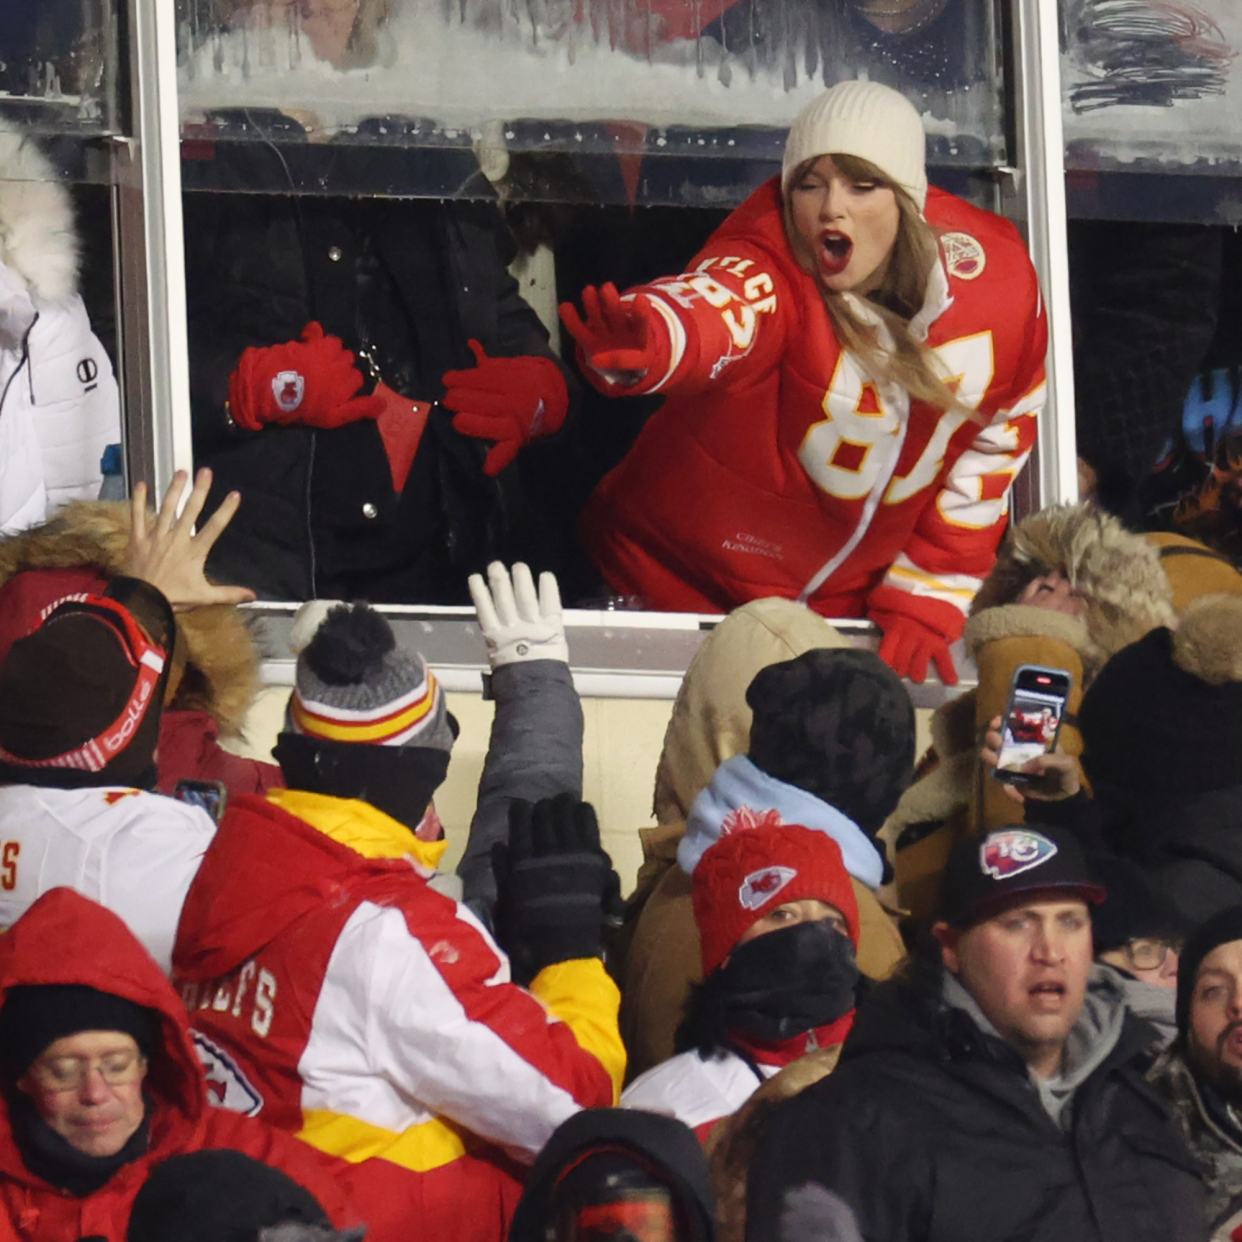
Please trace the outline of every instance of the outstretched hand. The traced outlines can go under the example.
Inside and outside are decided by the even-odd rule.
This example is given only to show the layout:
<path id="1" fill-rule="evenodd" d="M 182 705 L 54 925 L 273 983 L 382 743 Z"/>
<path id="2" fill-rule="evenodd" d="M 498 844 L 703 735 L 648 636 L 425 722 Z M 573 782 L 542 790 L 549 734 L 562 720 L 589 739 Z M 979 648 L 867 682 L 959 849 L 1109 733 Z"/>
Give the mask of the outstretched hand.
<path id="1" fill-rule="evenodd" d="M 1024 764 L 1020 771 L 1031 779 L 1019 787 L 1004 781 L 1002 786 L 1007 796 L 1022 805 L 1028 797 L 1037 801 L 1060 801 L 1074 796 L 1081 789 L 1081 777 L 1078 761 L 1058 747 L 1054 751 L 1037 756 Z M 990 720 L 979 755 L 984 765 L 996 769 L 999 765 L 999 757 L 1003 742 L 1001 717 L 997 716 Z"/>
<path id="2" fill-rule="evenodd" d="M 212 472 L 205 467 L 197 472 L 192 490 L 181 514 L 176 512 L 188 480 L 187 471 L 176 471 L 153 523 L 147 508 L 147 486 L 141 482 L 135 484 L 131 498 L 131 532 L 124 573 L 149 583 L 162 592 L 176 612 L 185 611 L 208 605 L 233 605 L 254 600 L 255 592 L 243 587 L 214 586 L 205 576 L 205 562 L 212 548 L 237 511 L 241 497 L 236 491 L 230 493 L 198 532 L 193 529 L 211 488 Z"/>
<path id="3" fill-rule="evenodd" d="M 488 582 L 477 574 L 469 575 L 468 582 L 480 629 L 488 648 L 489 661 L 493 670 L 508 664 L 531 660 L 569 661 L 558 585 L 554 575 L 546 571 L 541 573 L 537 590 L 530 570 L 523 562 L 514 563 L 511 574 L 500 561 L 488 565 Z"/>
<path id="4" fill-rule="evenodd" d="M 618 377 L 617 382 L 628 385 L 636 384 L 668 361 L 669 350 L 662 334 L 650 321 L 655 312 L 638 299 L 624 301 L 613 284 L 606 283 L 598 289 L 587 285 L 582 296 L 585 319 L 571 302 L 560 305 L 561 319 L 580 349 L 584 361 L 594 370 Z"/>

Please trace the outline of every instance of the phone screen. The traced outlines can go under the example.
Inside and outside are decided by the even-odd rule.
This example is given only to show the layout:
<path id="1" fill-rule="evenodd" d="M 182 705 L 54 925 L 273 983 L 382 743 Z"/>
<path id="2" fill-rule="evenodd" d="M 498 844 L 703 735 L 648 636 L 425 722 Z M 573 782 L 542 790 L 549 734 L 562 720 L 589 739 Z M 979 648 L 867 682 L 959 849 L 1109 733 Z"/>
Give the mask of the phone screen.
<path id="1" fill-rule="evenodd" d="M 1002 740 L 997 773 L 1006 773 L 1006 779 L 1024 779 L 1021 769 L 1031 760 L 1054 749 L 1070 688 L 1070 674 L 1062 670 L 1023 666 L 1015 674 L 1008 707 L 1002 728 Z"/>
<path id="2" fill-rule="evenodd" d="M 223 815 L 227 795 L 225 786 L 221 783 L 183 779 L 177 783 L 174 792 L 174 797 L 190 805 L 196 806 L 205 811 L 218 823 Z"/>

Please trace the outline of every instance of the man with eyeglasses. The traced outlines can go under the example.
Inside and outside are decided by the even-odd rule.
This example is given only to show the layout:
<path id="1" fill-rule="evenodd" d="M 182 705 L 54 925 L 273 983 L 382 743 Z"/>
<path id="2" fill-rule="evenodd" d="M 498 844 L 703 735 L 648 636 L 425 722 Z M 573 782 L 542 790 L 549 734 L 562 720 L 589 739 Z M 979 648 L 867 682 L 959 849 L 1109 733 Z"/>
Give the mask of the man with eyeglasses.
<path id="1" fill-rule="evenodd" d="M 1180 945 L 1193 926 L 1151 883 L 1143 871 L 1131 861 L 1097 851 L 1089 856 L 1092 869 L 1109 896 L 1091 911 L 1095 961 L 1112 969 L 1124 995 L 1128 1011 L 1154 1026 L 1159 1036 L 1151 1048 L 1153 1055 L 1171 1045 L 1177 1033 L 1175 1007 Z"/>
<path id="2" fill-rule="evenodd" d="M 1172 1048 L 1151 1070 L 1147 1079 L 1167 1101 L 1184 1136 L 1200 1165 L 1208 1188 L 1207 1215 L 1213 1241 L 1242 1239 L 1242 905 L 1224 910 L 1203 923 L 1188 940 L 1181 955 L 1177 988 L 1177 1038 Z"/>

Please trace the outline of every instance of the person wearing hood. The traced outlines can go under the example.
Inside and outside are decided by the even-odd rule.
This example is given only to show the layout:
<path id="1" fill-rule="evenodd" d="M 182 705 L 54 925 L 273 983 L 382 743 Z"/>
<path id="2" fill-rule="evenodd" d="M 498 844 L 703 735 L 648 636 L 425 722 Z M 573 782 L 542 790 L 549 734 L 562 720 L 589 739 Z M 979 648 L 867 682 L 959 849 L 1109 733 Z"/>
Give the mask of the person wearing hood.
<path id="1" fill-rule="evenodd" d="M 1149 1070 L 1148 1081 L 1168 1104 L 1177 1125 L 1200 1164 L 1208 1190 L 1206 1218 L 1213 1239 L 1231 1240 L 1242 1235 L 1242 1114 L 1242 920 L 1242 905 L 1225 909 L 1199 926 L 1187 941 L 1181 958 L 1177 988 L 1177 1038 L 1172 1048 Z"/>
<path id="2" fill-rule="evenodd" d="M 1178 986 L 1180 946 L 1193 925 L 1152 885 L 1141 869 L 1131 862 L 1107 853 L 1090 853 L 1089 863 L 1108 897 L 1092 910 L 1093 943 L 1097 962 L 1113 969 L 1119 975 L 1130 1012 L 1150 1023 L 1159 1034 L 1153 1048 L 1163 1051 L 1174 1041 L 1177 1033 L 1175 1000 Z"/>
<path id="3" fill-rule="evenodd" d="M 154 793 L 161 710 L 176 654 L 176 614 L 202 606 L 228 606 L 250 596 L 247 590 L 211 586 L 203 575 L 204 557 L 238 505 L 236 494 L 194 533 L 210 483 L 210 472 L 202 471 L 180 517 L 175 512 L 188 480 L 178 472 L 156 517 L 147 514 L 145 485 L 135 487 L 125 572 L 110 579 L 102 592 L 57 597 L 32 632 L 12 643 L 0 667 L 0 925 L 9 927 L 42 892 L 66 883 L 118 913 L 163 969 L 168 970 L 182 901 L 216 826 L 206 810 Z"/>
<path id="4" fill-rule="evenodd" d="M 0 122 L 0 534 L 11 534 L 41 522 L 70 499 L 98 497 L 103 481 L 102 460 L 108 446 L 120 444 L 120 402 L 111 362 L 92 330 L 77 286 L 80 257 L 70 195 L 33 139 Z"/>
<path id="5" fill-rule="evenodd" d="M 740 812 L 776 812 L 781 821 L 823 831 L 837 842 L 859 906 L 858 967 L 872 978 L 884 977 L 904 954 L 896 928 L 874 893 L 885 880 L 885 858 L 874 836 L 910 779 L 914 755 L 914 714 L 907 691 L 895 674 L 874 653 L 824 646 L 758 670 L 744 694 L 752 713 L 748 752 L 725 759 L 692 804 L 676 850 L 677 874 L 663 882 L 662 903 L 656 908 L 663 935 L 658 954 L 642 963 L 651 981 L 633 996 L 628 991 L 636 963 L 627 960 L 626 1005 L 633 1014 L 625 1029 L 634 1074 L 673 1056 L 673 1035 L 683 1015 L 691 985 L 702 978 L 690 891 L 699 860 Z M 633 1027 L 642 1035 L 639 1045 L 628 1038 Z"/>
<path id="6" fill-rule="evenodd" d="M 240 740 L 259 689 L 259 653 L 242 611 L 229 604 L 213 604 L 175 613 L 176 641 L 159 721 L 156 790 L 171 796 L 180 780 L 220 782 L 230 796 L 261 792 L 282 782 L 277 765 L 229 753 L 220 743 Z M 127 502 L 71 500 L 49 520 L 0 541 L 0 663 L 15 642 L 31 633 L 57 602 L 79 594 L 103 595 L 113 578 L 126 575 L 131 546 L 132 506 Z"/>
<path id="7" fill-rule="evenodd" d="M 1193 601 L 1207 594 L 1242 593 L 1242 575 L 1223 558 L 1191 540 L 1167 534 L 1138 535 L 1126 529 L 1116 517 L 1089 503 L 1050 506 L 1026 517 L 1006 534 L 995 564 L 972 603 L 962 640 L 977 666 L 977 687 L 936 710 L 932 720 L 932 749 L 880 835 L 889 845 L 899 902 L 917 918 L 932 917 L 939 902 L 939 877 L 955 841 L 1007 825 L 1014 816 L 1013 802 L 1000 782 L 990 779 L 978 761 L 978 736 L 1006 709 L 1015 670 L 1025 663 L 1065 669 L 1072 682 L 1059 742 L 1067 755 L 1081 756 L 1083 745 L 1077 719 L 1084 693 L 1113 656 L 1157 627 L 1173 627 Z"/>
<path id="8" fill-rule="evenodd" d="M 933 662 L 942 681 L 957 682 L 949 647 L 961 635 L 971 599 L 991 565 L 1006 524 L 1009 488 L 1035 443 L 1036 421 L 1045 399 L 1046 323 L 1035 272 L 1012 224 L 927 185 L 923 123 L 916 108 L 898 92 L 875 81 L 841 81 L 805 107 L 790 127 L 780 176 L 764 184 L 726 220 L 683 273 L 620 294 L 610 285 L 584 290 L 585 319 L 570 303 L 561 308 L 585 377 L 606 395 L 668 394 L 623 461 L 600 484 L 583 513 L 583 540 L 610 587 L 660 608 L 715 613 L 768 594 L 796 598 L 826 617 L 869 617 L 884 633 L 879 653 L 901 675 L 922 682 Z"/>
<path id="9" fill-rule="evenodd" d="M 1199 597 L 1187 607 L 1175 629 L 1159 626 L 1112 657 L 1090 686 L 1077 717 L 1084 746 L 1080 761 L 1061 753 L 1038 757 L 1027 768 L 1039 778 L 1018 791 L 1006 786 L 1010 798 L 1026 804 L 1026 815 L 1077 833 L 1082 840 L 1135 863 L 1159 893 L 1189 925 L 1242 902 L 1242 856 L 1236 828 L 1242 800 L 1242 595 L 1218 594 Z M 994 722 L 981 753 L 985 764 L 995 764 L 998 720 Z"/>
<path id="10" fill-rule="evenodd" d="M 621 1106 L 673 1114 L 704 1140 L 721 1120 L 734 1114 L 763 1082 L 809 1051 L 841 1045 L 852 1024 L 858 975 L 855 957 L 859 920 L 850 877 L 842 862 L 840 846 L 825 832 L 783 823 L 772 813 L 757 814 L 744 809 L 732 818 L 731 829 L 706 851 L 693 875 L 694 913 L 699 932 L 704 980 L 692 990 L 687 1013 L 676 1035 L 677 1055 L 634 1080 L 622 1095 Z"/>
<path id="11" fill-rule="evenodd" d="M 601 962 L 603 902 L 612 874 L 592 811 L 571 793 L 533 805 L 514 801 L 496 913 L 508 957 L 470 910 L 430 886 L 447 843 L 430 801 L 446 770 L 455 731 L 439 682 L 419 654 L 401 649 L 384 617 L 359 603 L 319 610 L 299 656 L 285 727 L 275 749 L 289 788 L 232 802 L 189 893 L 178 931 L 173 967 L 203 1056 L 225 1106 L 256 1114 L 351 1162 L 351 1180 L 375 1230 L 422 1229 L 448 1242 L 501 1242 L 519 1195 L 522 1173 L 559 1123 L 580 1108 L 613 1104 L 625 1064 L 615 1019 L 619 997 Z M 472 583 L 482 628 L 499 650 L 532 652 L 531 669 L 565 647 L 555 580 L 546 575 L 538 598 L 525 565 L 491 567 L 492 594 L 477 577 Z M 545 741 L 529 713 L 520 734 L 531 748 Z M 537 610 L 525 627 L 509 614 L 516 599 Z M 487 798 L 506 795 L 484 772 Z M 507 734 L 498 719 L 492 741 Z"/>
<path id="12" fill-rule="evenodd" d="M 868 1242 L 981 1242 L 1020 1237 L 1031 1242 L 1167 1242 L 1203 1238 L 1204 1187 L 1190 1153 L 1139 1069 L 1154 1036 L 1150 1026 L 1128 1012 L 1117 976 L 1093 963 L 1090 908 L 1105 897 L 1073 835 L 1027 825 L 1002 829 L 956 846 L 946 870 L 941 918 L 933 927 L 942 960 L 916 963 L 904 976 L 879 985 L 863 1003 L 836 1071 L 775 1110 L 750 1170 L 746 1236 L 753 1242 L 772 1240 L 787 1191 L 815 1181 L 846 1201 Z"/>
<path id="13" fill-rule="evenodd" d="M 340 1163 L 262 1122 L 211 1107 L 181 1001 L 150 957 L 117 916 L 68 888 L 57 888 L 43 895 L 0 941 L 0 1208 L 14 1237 L 24 1242 L 57 1242 L 82 1236 L 124 1242 L 132 1205 L 152 1170 L 171 1157 L 207 1149 L 232 1149 L 281 1170 L 319 1203 L 336 1226 L 360 1222 L 340 1180 Z"/>
<path id="14" fill-rule="evenodd" d="M 575 1114 L 553 1133 L 531 1170 L 507 1242 L 604 1242 L 608 1238 L 632 1237 L 644 1242 L 713 1242 L 715 1199 L 703 1151 L 689 1127 L 672 1117 L 622 1109 L 594 1109 Z"/>

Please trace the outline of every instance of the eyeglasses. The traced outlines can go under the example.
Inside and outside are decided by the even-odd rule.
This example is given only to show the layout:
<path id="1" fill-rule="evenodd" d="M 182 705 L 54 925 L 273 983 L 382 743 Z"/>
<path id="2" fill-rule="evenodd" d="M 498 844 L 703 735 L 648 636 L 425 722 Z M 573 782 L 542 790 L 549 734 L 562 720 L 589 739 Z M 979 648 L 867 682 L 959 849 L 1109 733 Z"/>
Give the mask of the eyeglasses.
<path id="1" fill-rule="evenodd" d="M 1132 968 L 1138 970 L 1155 970 L 1163 966 L 1170 952 L 1176 952 L 1176 947 L 1162 940 L 1150 938 L 1141 938 L 1130 941 L 1123 950 Z"/>
<path id="2" fill-rule="evenodd" d="M 61 1057 L 45 1062 L 37 1061 L 31 1066 L 30 1074 L 43 1090 L 51 1092 L 62 1092 L 81 1089 L 93 1072 L 98 1071 L 105 1084 L 115 1087 L 129 1084 L 142 1076 L 146 1067 L 146 1058 L 137 1052 L 120 1052 L 105 1055 L 99 1058 Z"/>

